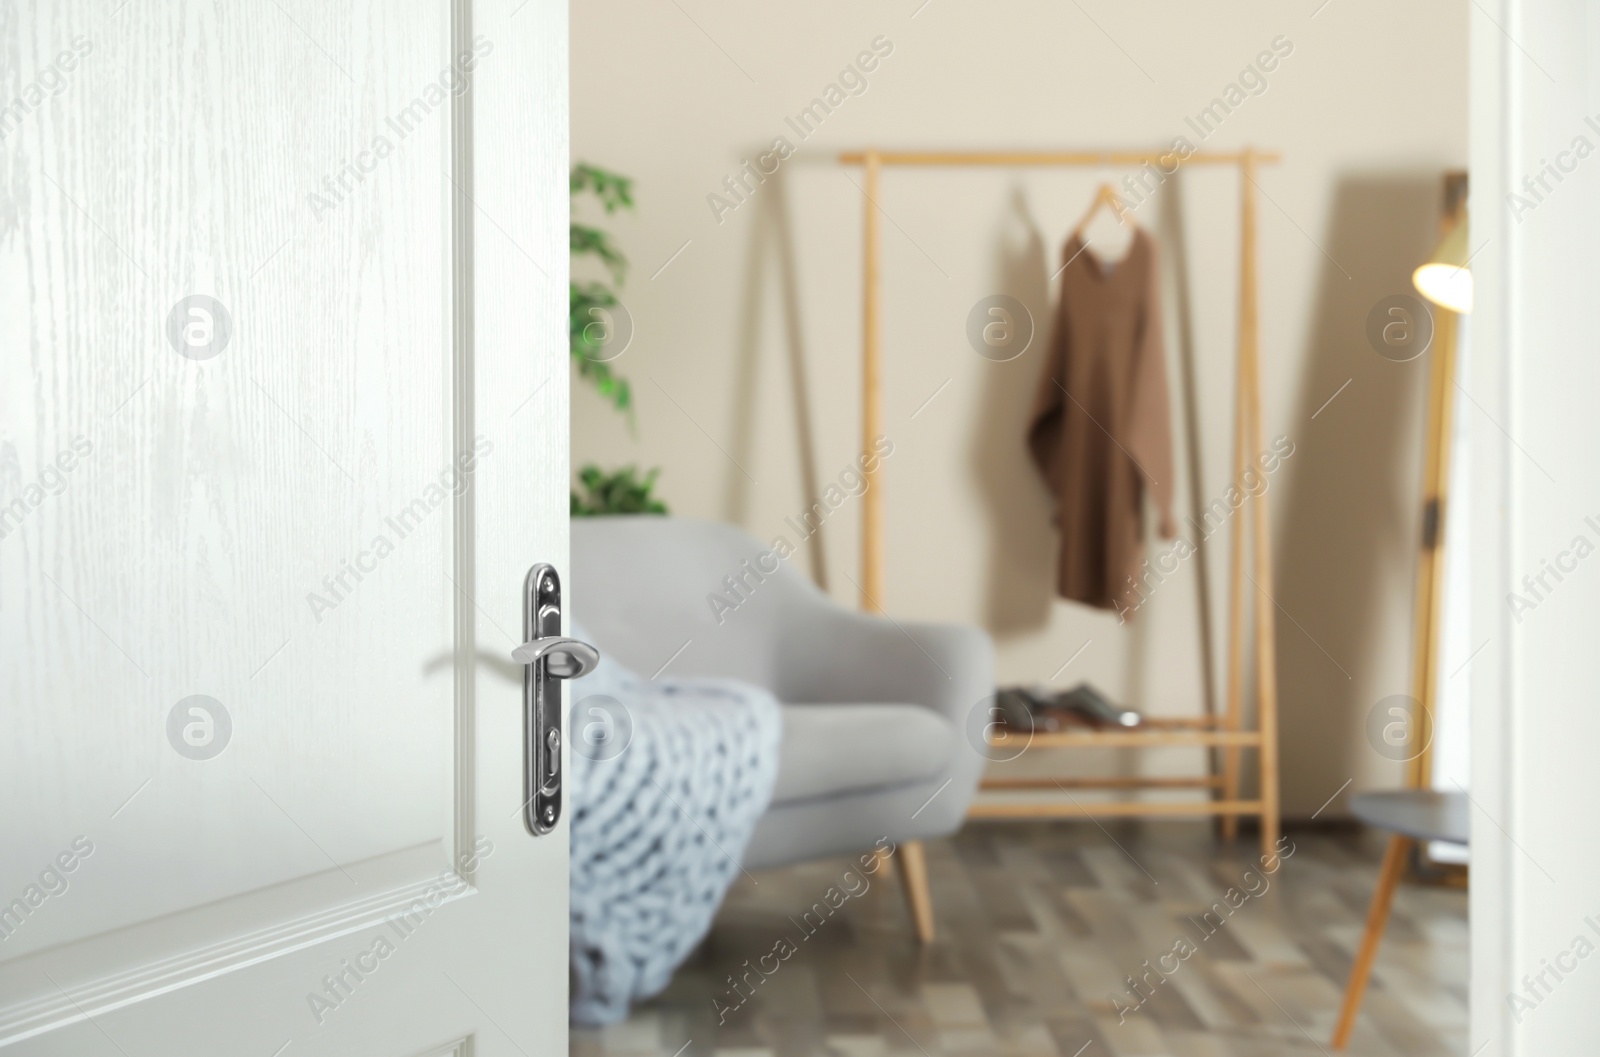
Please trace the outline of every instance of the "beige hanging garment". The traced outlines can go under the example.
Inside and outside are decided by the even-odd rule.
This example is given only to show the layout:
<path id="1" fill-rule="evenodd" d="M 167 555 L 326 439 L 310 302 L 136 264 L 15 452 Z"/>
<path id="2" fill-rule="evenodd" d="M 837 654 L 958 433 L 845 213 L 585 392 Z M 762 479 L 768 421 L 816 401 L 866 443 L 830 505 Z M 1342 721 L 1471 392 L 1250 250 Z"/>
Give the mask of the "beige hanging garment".
<path id="1" fill-rule="evenodd" d="M 1105 263 L 1085 248 L 1080 226 L 1066 243 L 1057 318 L 1028 431 L 1030 451 L 1056 500 L 1054 519 L 1060 534 L 1057 590 L 1063 597 L 1129 615 L 1137 605 L 1143 546 L 1142 498 L 1147 487 L 1160 515 L 1160 534 L 1167 539 L 1175 535 L 1172 512 L 1174 478 L 1163 333 L 1159 303 L 1156 243 L 1140 228 L 1122 260 Z"/>

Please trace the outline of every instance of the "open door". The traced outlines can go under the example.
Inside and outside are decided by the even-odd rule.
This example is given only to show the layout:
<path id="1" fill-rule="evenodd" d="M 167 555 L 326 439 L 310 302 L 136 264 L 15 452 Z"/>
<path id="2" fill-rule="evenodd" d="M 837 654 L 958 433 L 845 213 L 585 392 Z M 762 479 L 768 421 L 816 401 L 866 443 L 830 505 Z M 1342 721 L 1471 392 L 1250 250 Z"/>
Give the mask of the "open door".
<path id="1" fill-rule="evenodd" d="M 554 0 L 281 0 L 180 4 L 129 2 L 24 4 L 0 31 L 0 646 L 0 1053 L 95 1055 L 553 1055 L 566 1053 L 567 833 L 563 819 L 537 838 L 524 821 L 525 697 L 509 655 L 522 641 L 529 567 L 567 565 L 567 181 L 566 6 Z"/>

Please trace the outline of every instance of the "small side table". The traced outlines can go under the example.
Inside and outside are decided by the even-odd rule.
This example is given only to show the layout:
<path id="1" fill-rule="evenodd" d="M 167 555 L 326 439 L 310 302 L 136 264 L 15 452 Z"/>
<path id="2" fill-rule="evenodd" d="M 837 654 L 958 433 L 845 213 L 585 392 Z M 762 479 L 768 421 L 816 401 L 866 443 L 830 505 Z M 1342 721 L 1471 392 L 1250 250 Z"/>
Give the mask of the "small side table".
<path id="1" fill-rule="evenodd" d="M 1391 833 L 1370 907 L 1362 941 L 1353 964 L 1331 1044 L 1334 1049 L 1343 1049 L 1347 1044 L 1365 992 L 1381 938 L 1385 930 L 1395 891 L 1405 870 L 1407 859 L 1415 842 L 1443 841 L 1466 846 L 1469 833 L 1469 803 L 1466 794 L 1421 789 L 1357 794 L 1350 801 L 1351 812 L 1364 823 Z"/>

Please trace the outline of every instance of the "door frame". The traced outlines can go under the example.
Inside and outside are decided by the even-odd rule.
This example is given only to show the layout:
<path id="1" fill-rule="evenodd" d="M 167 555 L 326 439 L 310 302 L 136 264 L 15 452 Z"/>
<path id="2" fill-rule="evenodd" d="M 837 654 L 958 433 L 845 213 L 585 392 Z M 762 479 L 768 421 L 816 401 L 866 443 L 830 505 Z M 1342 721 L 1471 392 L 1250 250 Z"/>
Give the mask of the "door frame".
<path id="1" fill-rule="evenodd" d="M 1529 992 L 1529 980 L 1571 950 L 1577 935 L 1598 941 L 1600 855 L 1582 835 L 1600 800 L 1600 781 L 1591 759 L 1600 723 L 1593 701 L 1600 663 L 1593 641 L 1600 628 L 1600 565 L 1582 564 L 1538 597 L 1535 614 L 1513 604 L 1530 594 L 1523 577 L 1541 572 L 1580 531 L 1593 542 L 1600 538 L 1584 518 L 1600 519 L 1600 471 L 1589 454 L 1600 440 L 1600 420 L 1594 405 L 1600 371 L 1593 345 L 1592 300 L 1600 270 L 1590 251 L 1600 226 L 1593 185 L 1600 172 L 1569 174 L 1532 196 L 1523 181 L 1583 134 L 1594 145 L 1592 72 L 1600 51 L 1600 26 L 1578 0 L 1484 0 L 1470 20 L 1471 262 L 1475 291 L 1470 356 L 1471 504 L 1472 640 L 1486 644 L 1470 661 L 1472 709 L 1471 952 L 1471 1028 L 1466 1052 L 1497 1057 L 1584 1052 L 1600 1029 L 1596 969 L 1584 965 L 1573 980 Z M 1538 197 L 1530 213 L 1510 196 Z"/>

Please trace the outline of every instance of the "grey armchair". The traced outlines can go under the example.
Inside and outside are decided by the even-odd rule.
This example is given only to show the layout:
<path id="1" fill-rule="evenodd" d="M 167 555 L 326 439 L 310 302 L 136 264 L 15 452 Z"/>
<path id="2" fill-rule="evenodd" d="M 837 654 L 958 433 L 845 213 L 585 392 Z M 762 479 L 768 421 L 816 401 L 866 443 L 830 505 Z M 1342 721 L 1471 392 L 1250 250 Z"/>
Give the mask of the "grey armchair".
<path id="1" fill-rule="evenodd" d="M 969 627 L 896 621 L 843 609 L 753 537 L 730 525 L 654 516 L 574 518 L 571 539 L 571 611 L 603 650 L 639 673 L 733 677 L 769 689 L 783 705 L 783 740 L 774 796 L 747 849 L 744 866 L 751 871 L 826 856 L 872 850 L 883 837 L 892 842 L 918 938 L 927 943 L 934 935 L 922 840 L 957 830 L 977 789 L 984 759 L 967 735 L 969 716 L 993 694 L 993 654 L 987 634 Z"/>

